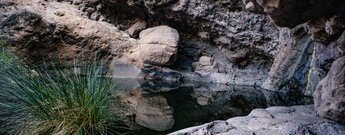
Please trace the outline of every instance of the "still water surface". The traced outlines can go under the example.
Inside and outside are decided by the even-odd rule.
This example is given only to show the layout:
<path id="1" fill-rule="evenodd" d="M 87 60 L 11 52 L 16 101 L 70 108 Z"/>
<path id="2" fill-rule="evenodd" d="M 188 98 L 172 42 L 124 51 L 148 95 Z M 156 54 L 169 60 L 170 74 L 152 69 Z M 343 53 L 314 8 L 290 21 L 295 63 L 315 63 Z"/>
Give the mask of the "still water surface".
<path id="1" fill-rule="evenodd" d="M 113 83 L 113 92 L 118 96 L 116 99 L 116 108 L 121 108 L 127 115 L 131 117 L 135 127 L 133 134 L 145 134 L 149 135 L 158 134 L 165 134 L 185 128 L 202 124 L 216 120 L 225 120 L 237 116 L 244 116 L 249 114 L 253 109 L 260 108 L 266 108 L 270 106 L 286 106 L 308 104 L 312 104 L 312 99 L 308 97 L 301 97 L 288 94 L 279 93 L 268 91 L 258 88 L 247 86 L 225 85 L 200 83 L 176 84 L 170 84 L 155 82 L 140 81 L 133 79 L 116 79 Z"/>

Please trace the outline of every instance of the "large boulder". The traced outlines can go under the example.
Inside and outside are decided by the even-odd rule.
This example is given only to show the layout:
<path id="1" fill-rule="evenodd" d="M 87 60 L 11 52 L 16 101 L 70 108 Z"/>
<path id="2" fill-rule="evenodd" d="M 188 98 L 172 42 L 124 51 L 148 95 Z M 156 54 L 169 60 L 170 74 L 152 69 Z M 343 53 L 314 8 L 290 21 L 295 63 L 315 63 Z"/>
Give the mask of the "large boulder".
<path id="1" fill-rule="evenodd" d="M 319 84 L 314 94 L 314 98 L 315 108 L 317 114 L 323 117 L 345 124 L 345 57 L 342 57 L 333 62 L 333 63 L 328 74 L 327 75 Z"/>
<path id="2" fill-rule="evenodd" d="M 176 57 L 179 39 L 179 36 L 178 31 L 170 27 L 166 26 L 158 26 L 156 27 L 150 28 L 145 30 L 140 33 L 139 38 L 140 38 L 139 43 L 140 43 L 139 48 L 141 58 L 144 63 L 148 64 L 164 66 L 173 64 L 177 57 Z"/>

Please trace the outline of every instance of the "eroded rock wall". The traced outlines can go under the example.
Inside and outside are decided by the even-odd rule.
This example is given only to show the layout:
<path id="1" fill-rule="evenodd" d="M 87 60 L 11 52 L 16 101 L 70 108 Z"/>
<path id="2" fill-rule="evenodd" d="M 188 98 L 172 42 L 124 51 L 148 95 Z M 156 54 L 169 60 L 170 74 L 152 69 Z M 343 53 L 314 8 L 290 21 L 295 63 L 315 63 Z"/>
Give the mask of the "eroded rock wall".
<path id="1" fill-rule="evenodd" d="M 42 0 L 20 1 L 13 2 L 17 9 L 24 10 L 37 15 L 41 18 L 40 25 L 30 24 L 29 19 L 13 24 L 5 24 L 7 28 L 2 28 L 6 39 L 13 42 L 12 46 L 19 56 L 27 63 L 42 62 L 42 58 L 56 60 L 60 60 L 60 64 L 70 63 L 78 56 L 86 56 L 85 60 L 90 59 L 93 52 L 100 52 L 102 61 L 114 64 L 118 62 L 123 63 L 135 64 L 141 68 L 145 64 L 170 68 L 174 70 L 197 74 L 205 79 L 200 79 L 208 82 L 253 85 L 260 86 L 267 77 L 268 72 L 279 49 L 279 29 L 272 24 L 267 16 L 247 12 L 241 0 L 237 0 L 228 2 L 208 0 L 170 1 L 124 0 L 88 0 L 84 1 L 74 0 L 64 0 L 60 1 L 50 0 L 46 1 Z M 146 40 L 138 36 L 142 30 L 161 25 L 165 25 L 177 30 L 179 36 L 172 47 L 151 45 L 141 47 L 140 41 Z M 24 25 L 32 26 L 33 32 L 26 35 L 20 35 L 14 36 L 15 33 L 23 33 L 21 29 L 15 29 L 17 25 Z M 172 36 L 157 33 L 153 42 Z M 37 48 L 33 49 L 27 43 L 34 38 L 38 39 L 31 44 L 37 44 Z M 205 56 L 213 60 L 209 65 L 202 62 Z M 50 28 L 42 26 L 50 24 L 57 25 Z M 44 30 L 50 31 L 43 35 L 39 32 Z M 62 29 L 59 32 L 55 27 Z M 69 7 L 72 11 L 66 11 Z M 160 57 L 165 57 L 163 61 Z"/>
<path id="2" fill-rule="evenodd" d="M 315 107 L 317 114 L 323 117 L 343 123 L 344 123 L 343 111 L 345 107 L 343 101 L 344 98 L 343 93 L 345 86 L 343 85 L 344 72 L 343 74 L 344 66 L 344 60 L 343 60 L 345 53 L 344 47 L 345 21 L 345 1 L 333 0 L 326 1 L 318 0 L 250 0 L 252 1 L 244 0 L 246 7 L 252 7 L 250 11 L 254 12 L 268 14 L 274 23 L 281 27 L 286 27 L 293 28 L 299 25 L 304 25 L 305 30 L 311 37 L 314 43 L 314 47 L 309 69 L 307 79 L 308 81 L 304 93 L 310 95 L 315 91 L 314 95 Z M 263 86 L 269 86 L 273 87 L 280 84 L 280 82 L 286 80 L 283 78 L 275 78 L 274 75 L 275 70 L 271 70 L 269 78 L 265 82 Z M 275 61 L 279 63 L 282 59 L 278 57 Z M 273 65 L 271 69 L 276 69 L 274 68 L 280 65 Z"/>
<path id="3" fill-rule="evenodd" d="M 134 0 L 90 0 L 82 1 L 78 0 L 48 1 L 41 0 L 23 1 L 19 0 L 15 2 L 9 1 L 3 1 L 1 5 L 3 12 L 1 17 L 2 39 L 6 39 L 18 55 L 25 63 L 38 64 L 46 60 L 58 60 L 62 64 L 71 64 L 75 58 L 83 57 L 86 62 L 97 52 L 99 59 L 108 63 L 122 63 L 133 64 L 141 67 L 145 64 L 167 67 L 177 71 L 192 72 L 211 82 L 251 85 L 261 86 L 266 89 L 283 92 L 295 91 L 311 96 L 318 82 L 326 75 L 332 62 L 344 54 L 342 43 L 344 25 L 342 2 L 332 0 L 327 2 L 319 1 L 314 2 L 308 1 L 277 1 L 273 0 L 261 1 L 246 1 L 182 0 L 174 1 L 170 0 L 162 1 Z M 144 29 L 159 25 L 165 25 L 177 30 L 174 35 L 154 34 L 151 43 L 166 38 L 165 42 L 170 42 L 169 36 L 175 39 L 172 47 L 151 45 L 140 48 L 140 41 L 147 40 L 138 35 Z M 326 10 L 316 15 L 313 11 L 319 7 Z M 274 25 L 271 20 L 279 26 L 292 28 L 279 28 Z M 285 9 L 283 5 L 287 5 Z"/>
<path id="4" fill-rule="evenodd" d="M 285 92 L 291 91 L 293 88 L 296 91 L 303 89 L 303 86 L 307 79 L 306 77 L 305 77 L 309 69 L 308 68 L 310 63 L 313 45 L 311 38 L 304 30 L 302 26 L 299 26 L 295 28 L 290 30 L 289 29 L 285 29 L 290 38 L 289 38 L 287 42 L 282 42 L 283 46 L 281 49 L 279 54 L 275 57 L 275 61 L 271 68 L 270 72 L 268 77 L 262 86 L 265 89 L 278 91 Z"/>
<path id="5" fill-rule="evenodd" d="M 316 111 L 320 116 L 334 120 L 343 124 L 345 124 L 345 98 L 344 100 L 345 94 L 345 58 L 344 56 L 334 61 L 331 67 L 329 72 L 326 77 L 322 79 L 322 80 L 318 85 L 316 90 L 314 94 L 314 100 L 315 104 L 314 104 Z"/>
<path id="6" fill-rule="evenodd" d="M 13 1 L 2 0 L 0 4 L 0 38 L 6 40 L 7 45 L 15 52 L 24 63 L 31 64 L 41 64 L 48 60 L 53 61 L 65 66 L 73 65 L 75 60 L 91 62 L 95 57 L 103 62 L 115 65 L 119 63 L 134 65 L 143 71 L 149 69 L 145 78 L 167 78 L 174 81 L 193 80 L 209 82 L 260 86 L 269 90 L 283 92 L 292 92 L 311 96 L 317 88 L 315 100 L 318 104 L 314 107 L 319 115 L 336 121 L 343 122 L 343 116 L 337 115 L 344 107 L 341 96 L 330 96 L 329 92 L 333 90 L 342 90 L 345 86 L 340 83 L 325 83 L 334 80 L 332 73 L 342 74 L 343 67 L 341 58 L 345 55 L 345 2 L 340 0 L 234 0 L 230 1 L 220 0 L 108 0 L 20 0 Z M 329 101 L 338 109 L 321 106 Z M 152 33 L 152 29 L 157 29 L 157 27 L 162 28 Z M 329 99 L 318 98 L 323 96 L 333 98 Z M 150 38 L 146 39 L 147 34 Z"/>

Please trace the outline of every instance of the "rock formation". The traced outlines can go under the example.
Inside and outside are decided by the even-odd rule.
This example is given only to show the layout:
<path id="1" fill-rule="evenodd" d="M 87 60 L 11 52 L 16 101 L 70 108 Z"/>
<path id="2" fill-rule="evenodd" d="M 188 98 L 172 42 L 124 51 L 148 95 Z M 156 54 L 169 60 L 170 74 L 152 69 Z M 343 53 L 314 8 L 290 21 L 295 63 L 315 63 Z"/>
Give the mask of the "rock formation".
<path id="1" fill-rule="evenodd" d="M 316 20 L 324 17 L 326 18 L 334 16 L 345 16 L 344 5 L 344 1 L 334 0 L 325 1 L 319 0 L 315 1 L 311 0 L 258 0 L 242 0 L 247 5 L 255 5 L 252 11 L 262 13 L 269 14 L 273 22 L 279 26 L 283 26 L 291 28 L 311 20 Z"/>
<path id="2" fill-rule="evenodd" d="M 67 3 L 50 2 L 45 4 L 43 1 L 34 1 L 27 5 L 23 2 L 23 8 L 12 14 L 1 22 L 0 26 L 2 34 L 5 33 L 2 38 L 6 38 L 8 44 L 22 61 L 29 64 L 42 64 L 47 61 L 53 61 L 66 66 L 73 65 L 75 59 L 79 57 L 78 61 L 89 63 L 98 56 L 102 61 L 109 62 L 113 60 L 120 61 L 132 61 L 131 53 L 136 44 L 136 40 L 132 39 L 125 33 L 119 30 L 115 27 L 107 23 L 94 21 L 81 17 L 83 13 Z"/>
<path id="3" fill-rule="evenodd" d="M 162 82 L 179 83 L 185 81 L 193 81 L 245 85 L 260 87 L 273 91 L 302 95 L 313 96 L 314 90 L 315 109 L 318 115 L 344 124 L 343 77 L 345 46 L 345 2 L 340 0 L 233 0 L 229 1 L 223 0 L 107 0 L 2 0 L 0 4 L 0 39 L 6 41 L 6 45 L 13 50 L 23 63 L 39 65 L 48 61 L 52 61 L 62 66 L 71 66 L 76 60 L 82 62 L 89 63 L 96 59 L 105 63 L 111 69 L 120 64 L 126 64 L 133 65 L 137 75 L 148 80 L 158 80 Z M 323 128 L 318 126 L 301 127 L 306 129 Z M 205 104 L 207 99 L 200 99 L 200 104 Z"/>
<path id="4" fill-rule="evenodd" d="M 261 85 L 266 78 L 274 57 L 278 51 L 278 29 L 269 21 L 268 16 L 250 13 L 244 10 L 243 3 L 238 0 L 230 2 L 192 1 L 171 1 L 153 2 L 141 0 L 115 1 L 111 0 L 101 1 L 96 0 L 88 1 L 72 1 L 68 0 L 57 2 L 53 0 L 46 1 L 42 0 L 35 0 L 29 1 L 19 0 L 15 2 L 4 1 L 5 16 L 9 18 L 2 18 L 2 36 L 22 60 L 28 64 L 39 64 L 49 60 L 57 61 L 62 65 L 70 66 L 77 57 L 79 61 L 91 61 L 97 52 L 97 58 L 111 65 L 122 64 L 132 64 L 142 68 L 143 64 L 168 67 L 174 70 L 188 72 L 202 75 L 202 80 L 210 82 L 252 85 Z M 196 64 L 202 56 L 208 57 L 214 60 L 213 70 L 206 70 L 204 66 Z M 17 15 L 20 11 L 34 14 L 40 18 L 38 22 L 33 23 L 29 20 Z M 29 25 L 26 29 L 16 29 L 18 25 Z M 7 23 L 10 18 L 23 21 Z M 165 30 L 173 32 L 168 35 Z M 156 34 L 147 32 L 154 30 Z M 154 27 L 147 30 L 143 30 L 148 27 Z M 14 33 L 27 33 L 17 35 Z M 160 26 L 165 25 L 172 28 Z M 35 44 L 35 48 L 30 45 Z M 10 10 L 14 8 L 19 10 Z M 45 33 L 39 32 L 45 30 Z"/>
<path id="5" fill-rule="evenodd" d="M 333 62 L 333 63 L 327 75 L 318 85 L 316 90 L 314 94 L 314 104 L 316 111 L 320 116 L 334 120 L 339 122 L 343 124 L 345 124 L 345 74 L 345 57 L 342 57 Z"/>
<path id="6" fill-rule="evenodd" d="M 301 86 L 307 78 L 302 76 L 305 76 L 308 69 L 308 65 L 310 62 L 312 51 L 312 42 L 311 38 L 304 30 L 302 26 L 300 26 L 288 31 L 288 33 L 291 36 L 281 49 L 279 55 L 275 58 L 275 62 L 272 66 L 268 77 L 262 86 L 264 88 L 270 90 L 275 90 L 280 91 L 287 92 L 291 89 L 294 89 L 289 84 L 296 74 L 303 77 L 301 78 L 295 78 L 302 82 Z M 302 88 L 295 87 L 295 89 L 300 89 Z M 289 88 L 282 88 L 287 87 Z"/>
<path id="7" fill-rule="evenodd" d="M 335 135 L 340 135 L 345 133 L 345 127 L 337 123 L 318 117 L 313 110 L 313 106 L 294 106 L 290 107 L 270 107 L 266 109 L 256 109 L 251 112 L 248 116 L 242 117 L 236 117 L 229 119 L 225 121 L 216 121 L 199 126 L 189 128 L 178 131 L 170 134 L 171 135 L 221 135 L 227 134 L 232 135 L 246 135 L 250 134 L 261 135 L 293 135 L 312 134 Z"/>
<path id="8" fill-rule="evenodd" d="M 345 26 L 345 2 L 343 1 L 332 0 L 328 1 L 316 1 L 306 0 L 302 1 L 296 0 L 266 0 L 264 1 L 260 0 L 249 1 L 244 0 L 244 3 L 249 6 L 253 5 L 255 6 L 251 8 L 252 12 L 264 13 L 269 15 L 274 23 L 281 27 L 286 27 L 293 28 L 300 24 L 304 25 L 304 29 L 311 37 L 314 43 L 314 49 L 309 66 L 308 70 L 308 77 L 302 77 L 307 79 L 306 88 L 304 93 L 309 95 L 312 94 L 315 89 L 317 90 L 314 95 L 315 107 L 317 114 L 323 117 L 344 123 L 343 109 L 345 106 L 343 103 L 343 95 L 341 94 L 345 86 L 342 84 L 343 79 L 335 79 L 338 75 L 344 78 L 343 71 L 343 64 L 344 62 L 341 57 L 345 55 L 343 38 L 344 40 Z M 280 84 L 282 82 L 286 82 L 286 77 L 280 78 L 275 77 L 275 73 L 280 73 L 276 71 L 276 67 L 280 67 L 281 61 L 287 58 L 283 58 L 277 57 L 275 64 L 271 67 L 270 75 L 262 87 L 273 88 L 277 86 L 285 86 Z"/>
<path id="9" fill-rule="evenodd" d="M 177 52 L 178 48 L 177 48 L 179 40 L 179 36 L 178 31 L 174 29 L 167 26 L 158 26 L 141 31 L 139 37 L 140 38 L 139 43 L 139 49 L 140 57 L 144 63 L 149 64 L 156 65 L 165 66 L 173 64 L 176 60 L 177 56 Z"/>

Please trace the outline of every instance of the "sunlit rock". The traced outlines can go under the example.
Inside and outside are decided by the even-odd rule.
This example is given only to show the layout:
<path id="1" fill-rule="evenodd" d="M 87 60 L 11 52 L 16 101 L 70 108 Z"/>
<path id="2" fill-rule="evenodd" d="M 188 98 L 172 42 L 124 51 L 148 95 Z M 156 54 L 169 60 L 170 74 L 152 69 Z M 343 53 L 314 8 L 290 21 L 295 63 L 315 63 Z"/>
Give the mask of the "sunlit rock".
<path id="1" fill-rule="evenodd" d="M 139 48 L 141 58 L 144 63 L 155 65 L 160 65 L 162 66 L 167 65 L 171 65 L 177 58 L 177 47 L 179 40 L 179 35 L 177 31 L 177 30 L 167 26 L 159 26 L 151 28 L 141 31 L 139 37 L 140 38 L 139 43 L 140 43 Z"/>

